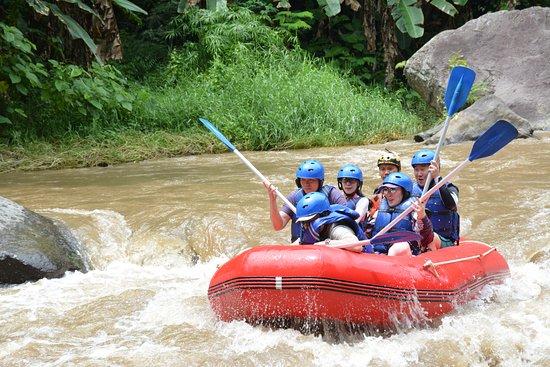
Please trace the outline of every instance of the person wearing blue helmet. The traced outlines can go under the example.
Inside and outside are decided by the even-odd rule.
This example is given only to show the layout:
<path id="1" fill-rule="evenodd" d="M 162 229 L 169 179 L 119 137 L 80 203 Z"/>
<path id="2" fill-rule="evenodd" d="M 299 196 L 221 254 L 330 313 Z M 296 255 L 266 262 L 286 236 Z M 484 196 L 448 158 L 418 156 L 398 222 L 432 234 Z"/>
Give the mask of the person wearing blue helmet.
<path id="1" fill-rule="evenodd" d="M 403 212 L 411 206 L 414 206 L 414 211 L 410 213 L 395 225 L 390 231 L 399 231 L 404 230 L 411 231 L 415 231 L 420 234 L 421 238 L 420 242 L 405 243 L 396 243 L 392 245 L 376 245 L 373 250 L 379 253 L 391 255 L 417 255 L 422 252 L 435 249 L 438 243 L 438 238 L 435 236 L 432 225 L 426 214 L 424 204 L 411 197 L 413 186 L 413 182 L 411 178 L 402 172 L 397 172 L 387 175 L 379 189 L 383 195 L 375 222 L 373 232 L 373 237 L 377 234 L 387 225 Z"/>
<path id="2" fill-rule="evenodd" d="M 340 191 L 334 187 L 329 185 L 324 185 L 324 168 L 322 164 L 316 160 L 306 160 L 300 164 L 296 172 L 296 181 L 297 188 L 287 196 L 288 201 L 295 206 L 299 200 L 309 193 L 314 192 L 321 192 L 326 196 L 331 204 L 335 204 L 346 205 L 346 200 Z M 291 243 L 297 242 L 300 236 L 300 226 L 296 221 L 296 215 L 285 203 L 279 211 L 277 203 L 276 188 L 272 185 L 266 187 L 269 193 L 270 201 L 270 218 L 274 229 L 278 231 L 283 229 L 290 221 L 292 222 L 291 233 Z"/>
<path id="3" fill-rule="evenodd" d="M 441 248 L 458 245 L 459 239 L 459 234 L 460 220 L 458 212 L 458 200 L 459 192 L 458 187 L 448 182 L 433 194 L 432 194 L 426 204 L 427 211 L 435 231 L 439 236 L 441 240 Z M 419 197 L 422 195 L 428 174 L 430 172 L 433 179 L 430 183 L 430 188 L 434 186 L 441 179 L 440 174 L 440 163 L 435 161 L 435 151 L 425 149 L 417 152 L 412 157 L 411 164 L 413 168 L 416 181 L 413 186 L 412 197 Z"/>
<path id="4" fill-rule="evenodd" d="M 348 207 L 359 213 L 359 217 L 356 220 L 364 230 L 368 219 L 367 216 L 370 206 L 370 200 L 362 193 L 363 179 L 363 174 L 361 170 L 358 166 L 350 164 L 346 164 L 338 171 L 337 180 L 339 189 L 344 193 Z"/>
<path id="5" fill-rule="evenodd" d="M 310 244 L 347 244 L 359 241 L 365 239 L 363 231 L 355 220 L 360 216 L 357 212 L 348 207 L 337 204 L 331 205 L 327 197 L 323 194 L 319 192 L 312 192 L 305 195 L 297 204 L 296 220 L 301 226 L 300 238 L 299 242 L 301 245 Z M 359 249 L 349 249 L 353 251 L 361 251 L 360 246 Z"/>

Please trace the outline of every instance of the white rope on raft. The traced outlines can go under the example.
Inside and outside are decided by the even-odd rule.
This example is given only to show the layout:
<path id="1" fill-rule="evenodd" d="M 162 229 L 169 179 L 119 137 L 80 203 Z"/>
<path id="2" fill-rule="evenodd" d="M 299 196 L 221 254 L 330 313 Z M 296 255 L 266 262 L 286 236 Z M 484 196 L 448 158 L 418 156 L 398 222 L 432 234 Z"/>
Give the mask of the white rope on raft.
<path id="1" fill-rule="evenodd" d="M 469 260 L 478 259 L 487 255 L 493 251 L 497 251 L 495 247 L 491 247 L 490 249 L 483 253 L 479 255 L 472 256 L 453 260 L 451 260 L 440 262 L 435 263 L 430 260 L 428 260 L 424 263 L 423 268 L 425 269 L 430 267 L 438 278 L 439 276 L 435 267 L 438 266 L 443 265 L 460 262 Z"/>

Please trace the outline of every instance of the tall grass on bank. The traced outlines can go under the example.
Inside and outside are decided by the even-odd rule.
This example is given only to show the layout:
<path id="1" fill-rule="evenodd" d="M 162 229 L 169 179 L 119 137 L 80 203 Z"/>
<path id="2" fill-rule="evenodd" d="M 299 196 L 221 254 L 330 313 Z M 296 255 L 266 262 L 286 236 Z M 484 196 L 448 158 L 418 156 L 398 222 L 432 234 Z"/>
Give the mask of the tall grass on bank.
<path id="1" fill-rule="evenodd" d="M 0 173 L 18 170 L 32 170 L 103 166 L 107 166 L 115 163 L 132 162 L 169 157 L 210 152 L 221 152 L 223 148 L 199 131 L 189 131 L 188 135 L 183 135 L 162 131 L 158 131 L 146 133 L 133 130 L 127 131 L 114 131 L 106 132 L 103 136 L 87 137 L 76 135 L 71 135 L 57 141 L 38 139 L 26 142 L 24 146 L 9 147 L 0 144 Z"/>
<path id="2" fill-rule="evenodd" d="M 404 110 L 399 100 L 380 88 L 358 89 L 334 69 L 298 51 L 283 51 L 261 55 L 242 52 L 231 65 L 216 62 L 206 72 L 193 75 L 183 69 L 176 85 L 148 91 L 146 96 L 136 107 L 127 125 L 136 127 L 183 131 L 200 125 L 198 117 L 210 119 L 239 149 L 262 150 L 375 143 L 408 136 L 422 128 L 424 124 L 420 117 Z"/>

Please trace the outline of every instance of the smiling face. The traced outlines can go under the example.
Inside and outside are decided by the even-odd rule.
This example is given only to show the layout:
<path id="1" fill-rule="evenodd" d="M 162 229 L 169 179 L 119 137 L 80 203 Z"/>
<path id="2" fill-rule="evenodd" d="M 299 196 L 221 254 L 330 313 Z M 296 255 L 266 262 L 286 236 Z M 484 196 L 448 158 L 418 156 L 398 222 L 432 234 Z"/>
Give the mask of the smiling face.
<path id="1" fill-rule="evenodd" d="M 414 175 L 417 182 L 419 186 L 423 187 L 426 181 L 426 179 L 428 175 L 429 164 L 416 164 L 418 165 L 414 165 L 413 170 L 414 168 Z"/>
<path id="2" fill-rule="evenodd" d="M 312 192 L 318 191 L 319 189 L 320 184 L 320 180 L 316 179 L 302 178 L 300 180 L 301 187 L 304 191 L 306 194 Z"/>
<path id="3" fill-rule="evenodd" d="M 403 189 L 400 187 L 394 187 L 390 188 L 386 187 L 383 187 L 381 192 L 387 200 L 388 201 L 388 205 L 393 208 L 394 207 L 398 205 L 403 201 L 404 193 Z"/>
<path id="4" fill-rule="evenodd" d="M 342 187 L 343 190 L 346 195 L 353 195 L 357 190 L 360 184 L 359 180 L 353 178 L 349 178 L 345 177 L 345 178 L 341 179 Z"/>
<path id="5" fill-rule="evenodd" d="M 378 166 L 379 172 L 379 174 L 382 180 L 391 173 L 398 172 L 399 170 L 397 166 L 392 164 L 381 164 Z"/>

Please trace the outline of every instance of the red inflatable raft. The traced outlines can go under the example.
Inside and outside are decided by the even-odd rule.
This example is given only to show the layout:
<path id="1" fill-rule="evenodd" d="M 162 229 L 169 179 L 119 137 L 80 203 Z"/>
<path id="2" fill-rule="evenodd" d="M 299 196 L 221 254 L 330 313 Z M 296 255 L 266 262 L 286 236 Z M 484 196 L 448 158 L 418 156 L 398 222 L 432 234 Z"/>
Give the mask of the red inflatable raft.
<path id="1" fill-rule="evenodd" d="M 510 273 L 506 261 L 494 248 L 477 241 L 463 240 L 459 247 L 452 247 L 430 252 L 414 257 L 391 257 L 373 254 L 362 254 L 321 246 L 261 246 L 250 249 L 240 254 L 220 267 L 211 280 L 208 295 L 212 308 L 222 321 L 243 320 L 252 323 L 291 320 L 300 320 L 308 322 L 333 321 L 384 329 L 394 327 L 402 322 L 432 319 L 450 312 L 459 305 L 474 299 L 485 285 L 502 282 Z"/>

